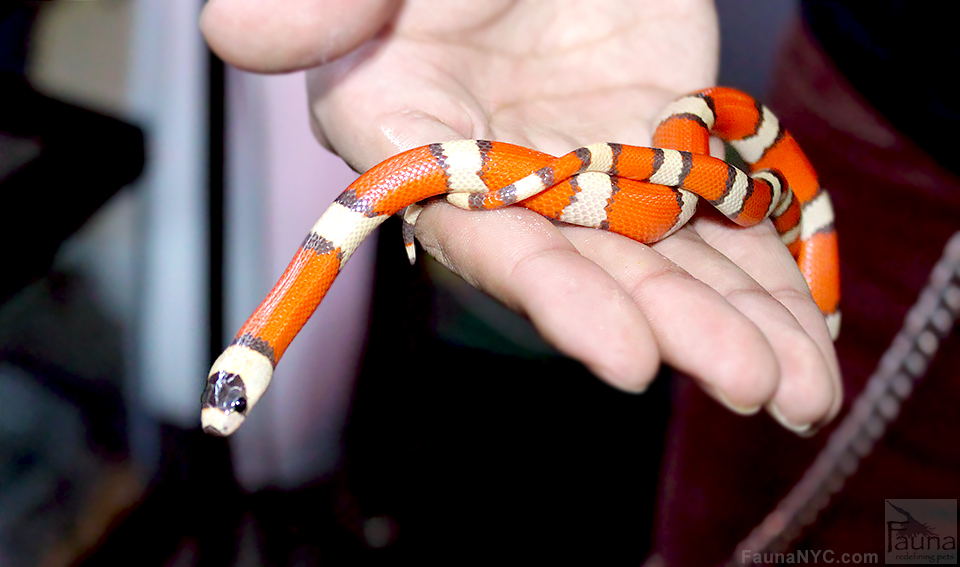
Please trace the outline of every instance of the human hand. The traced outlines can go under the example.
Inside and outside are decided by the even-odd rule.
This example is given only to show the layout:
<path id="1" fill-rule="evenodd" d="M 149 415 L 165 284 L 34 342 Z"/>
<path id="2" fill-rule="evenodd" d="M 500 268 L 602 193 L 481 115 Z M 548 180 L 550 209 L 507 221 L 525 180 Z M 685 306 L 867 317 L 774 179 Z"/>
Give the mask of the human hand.
<path id="1" fill-rule="evenodd" d="M 703 0 L 604 2 L 472 2 L 288 0 L 281 10 L 262 0 L 210 0 L 205 9 L 201 25 L 211 47 L 229 63 L 254 71 L 277 72 L 308 68 L 312 124 L 318 139 L 360 172 L 401 151 L 429 143 L 467 138 L 503 140 L 557 155 L 600 140 L 649 146 L 654 116 L 678 95 L 714 84 L 717 61 L 717 26 L 712 4 Z M 465 279 L 528 317 L 548 341 L 609 383 L 627 391 L 643 391 L 662 361 L 696 378 L 709 394 L 739 413 L 752 413 L 765 406 L 785 426 L 800 433 L 835 416 L 841 400 L 838 366 L 827 329 L 798 269 L 769 222 L 744 230 L 708 212 L 660 243 L 648 247 L 612 233 L 554 224 L 524 208 L 469 213 L 437 201 L 420 215 L 416 234 L 426 250 Z"/>

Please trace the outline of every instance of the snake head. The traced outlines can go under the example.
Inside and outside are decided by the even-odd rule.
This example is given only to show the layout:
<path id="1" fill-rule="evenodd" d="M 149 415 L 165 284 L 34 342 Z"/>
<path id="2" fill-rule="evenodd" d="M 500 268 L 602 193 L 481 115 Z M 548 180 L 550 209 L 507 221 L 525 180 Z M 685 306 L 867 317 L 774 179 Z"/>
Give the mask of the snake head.
<path id="1" fill-rule="evenodd" d="M 222 370 L 211 373 L 207 381 L 201 400 L 202 407 L 201 416 L 201 421 L 203 429 L 206 433 L 219 436 L 226 436 L 232 434 L 244 421 L 249 405 L 245 386 L 241 376 Z"/>
<path id="2" fill-rule="evenodd" d="M 206 433 L 219 436 L 227 436 L 233 433 L 243 422 L 251 409 L 265 391 L 273 373 L 273 362 L 261 352 L 246 345 L 235 343 L 228 347 L 214 363 L 208 375 L 205 388 L 201 397 L 201 424 Z"/>

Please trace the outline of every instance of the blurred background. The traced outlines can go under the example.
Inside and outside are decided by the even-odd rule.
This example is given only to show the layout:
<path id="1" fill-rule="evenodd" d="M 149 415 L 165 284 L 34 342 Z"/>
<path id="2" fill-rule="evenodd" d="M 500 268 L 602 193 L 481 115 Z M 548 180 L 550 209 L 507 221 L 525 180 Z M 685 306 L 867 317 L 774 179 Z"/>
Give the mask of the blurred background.
<path id="1" fill-rule="evenodd" d="M 454 562 L 481 552 L 494 557 L 519 544 L 539 559 L 589 549 L 618 562 L 640 563 L 648 551 L 653 501 L 668 410 L 666 375 L 642 398 L 617 394 L 544 345 L 528 325 L 427 259 L 408 267 L 395 222 L 359 250 L 323 305 L 286 354 L 269 394 L 231 441 L 206 437 L 198 430 L 199 396 L 208 366 L 267 292 L 317 217 L 356 175 L 316 144 L 309 132 L 303 74 L 263 77 L 228 69 L 209 54 L 197 29 L 198 0 L 104 0 L 51 2 L 5 2 L 1 8 L 0 187 L 5 256 L 0 293 L 0 565 L 256 565 L 391 564 L 405 558 Z M 762 96 L 778 35 L 793 16 L 794 2 L 721 0 L 723 55 L 720 82 Z M 435 353 L 429 365 L 412 357 L 426 351 Z"/>

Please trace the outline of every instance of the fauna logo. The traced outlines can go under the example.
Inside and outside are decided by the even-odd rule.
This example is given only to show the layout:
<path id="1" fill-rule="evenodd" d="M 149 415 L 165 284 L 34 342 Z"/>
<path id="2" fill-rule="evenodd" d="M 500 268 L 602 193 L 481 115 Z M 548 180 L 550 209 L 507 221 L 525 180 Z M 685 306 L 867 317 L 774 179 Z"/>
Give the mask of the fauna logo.
<path id="1" fill-rule="evenodd" d="M 885 511 L 886 526 L 885 541 L 886 563 L 903 564 L 925 563 L 944 564 L 957 564 L 957 500 L 886 500 Z"/>

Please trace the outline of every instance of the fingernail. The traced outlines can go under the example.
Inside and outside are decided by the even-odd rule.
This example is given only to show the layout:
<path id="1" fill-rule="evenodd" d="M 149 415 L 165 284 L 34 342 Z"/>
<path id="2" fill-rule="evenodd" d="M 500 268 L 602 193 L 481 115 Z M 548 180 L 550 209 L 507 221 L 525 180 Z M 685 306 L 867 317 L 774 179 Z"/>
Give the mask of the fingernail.
<path id="1" fill-rule="evenodd" d="M 810 423 L 799 425 L 793 424 L 786 419 L 775 403 L 771 403 L 768 408 L 770 415 L 785 428 L 793 432 L 798 435 L 806 437 L 813 434 L 815 431 Z"/>
<path id="2" fill-rule="evenodd" d="M 726 407 L 730 410 L 740 415 L 747 416 L 753 415 L 759 412 L 762 406 L 749 406 L 751 407 L 740 406 L 733 403 L 718 389 L 713 389 L 713 393 L 716 399 L 722 403 Z"/>

